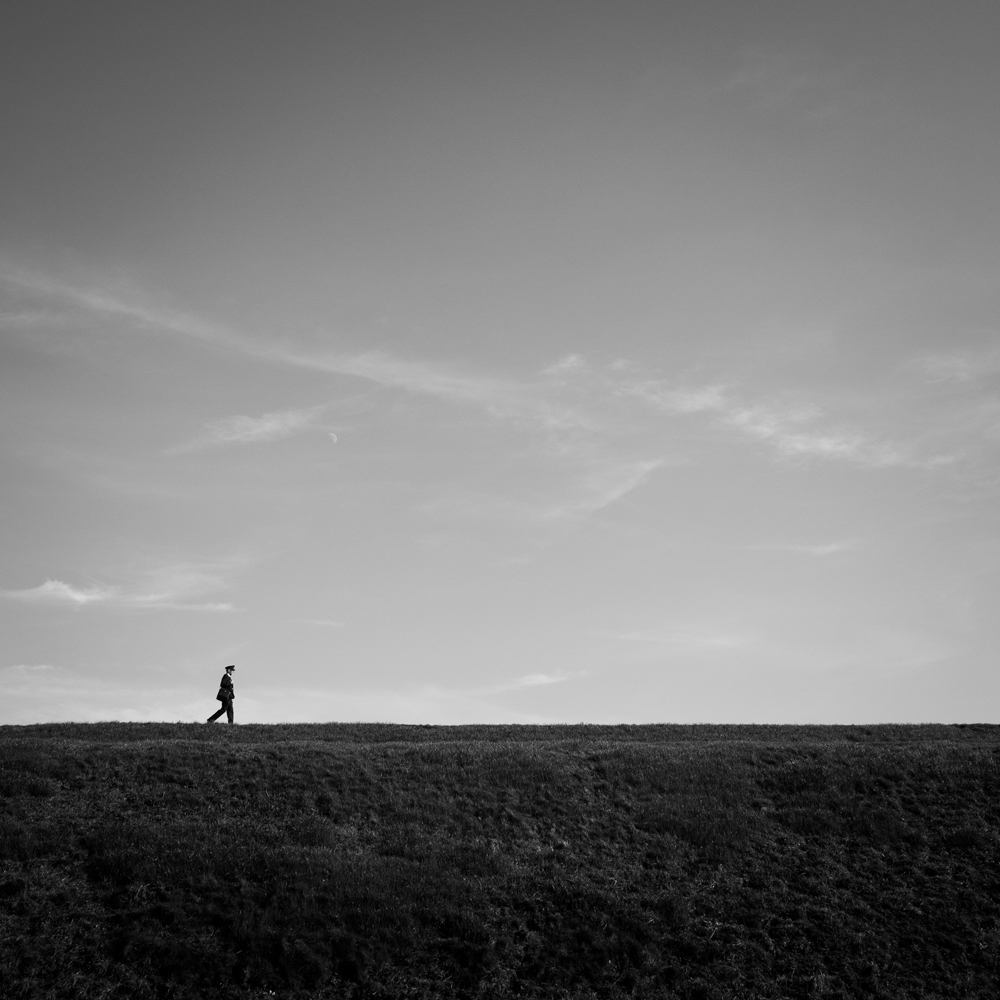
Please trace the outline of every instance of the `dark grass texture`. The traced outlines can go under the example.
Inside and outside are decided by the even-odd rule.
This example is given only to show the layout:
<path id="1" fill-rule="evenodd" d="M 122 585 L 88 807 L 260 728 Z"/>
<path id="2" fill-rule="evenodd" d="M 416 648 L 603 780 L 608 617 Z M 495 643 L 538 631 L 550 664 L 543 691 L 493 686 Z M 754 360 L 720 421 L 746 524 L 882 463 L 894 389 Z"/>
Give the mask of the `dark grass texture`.
<path id="1" fill-rule="evenodd" d="M 0 995 L 6 998 L 403 997 L 951 998 L 1000 996 L 1000 727 L 534 726 L 419 727 L 390 725 L 211 726 L 109 723 L 0 728 Z"/>

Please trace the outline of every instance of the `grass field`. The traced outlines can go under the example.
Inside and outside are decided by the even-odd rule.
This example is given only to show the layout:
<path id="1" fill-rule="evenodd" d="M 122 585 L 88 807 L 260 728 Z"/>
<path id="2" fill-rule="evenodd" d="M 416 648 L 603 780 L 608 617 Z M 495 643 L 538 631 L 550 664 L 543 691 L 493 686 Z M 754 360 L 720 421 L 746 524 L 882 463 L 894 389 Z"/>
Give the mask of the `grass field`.
<path id="1" fill-rule="evenodd" d="M 229 726 L 110 724 L 0 727 L 0 992 L 5 998 L 402 997 L 956 998 L 1000 996 L 1000 726 L 747 727 L 733 726 L 468 726 L 323 725 Z"/>

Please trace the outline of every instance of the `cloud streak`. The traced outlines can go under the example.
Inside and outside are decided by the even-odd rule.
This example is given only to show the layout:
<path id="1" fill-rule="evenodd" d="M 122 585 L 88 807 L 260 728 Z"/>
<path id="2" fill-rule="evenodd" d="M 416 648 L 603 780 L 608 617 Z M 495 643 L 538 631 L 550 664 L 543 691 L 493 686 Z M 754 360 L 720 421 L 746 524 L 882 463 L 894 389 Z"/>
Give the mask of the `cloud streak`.
<path id="1" fill-rule="evenodd" d="M 535 673 L 518 677 L 510 681 L 472 690 L 468 694 L 479 696 L 488 696 L 519 691 L 528 691 L 539 688 L 567 682 L 586 675 L 582 673 L 572 674 L 557 673 L 559 674 Z"/>
<path id="2" fill-rule="evenodd" d="M 0 591 L 0 595 L 12 599 L 41 604 L 67 604 L 81 607 L 93 603 L 100 603 L 115 599 L 118 595 L 117 588 L 102 587 L 78 588 L 59 580 L 49 579 L 37 587 L 20 590 L 10 590 Z"/>
<path id="3" fill-rule="evenodd" d="M 929 382 L 973 383 L 1000 374 L 1000 349 L 994 348 L 978 349 L 925 355 L 914 360 L 914 366 L 923 373 Z"/>
<path id="4" fill-rule="evenodd" d="M 30 272 L 23 269 L 6 267 L 0 275 L 5 281 L 22 289 L 73 305 L 94 315 L 129 320 L 142 327 L 158 331 L 176 334 L 209 344 L 264 356 L 269 352 L 255 348 L 245 337 L 219 324 L 213 323 L 191 314 L 144 303 L 136 297 L 130 298 L 101 287 L 81 288 L 36 272 Z"/>
<path id="5" fill-rule="evenodd" d="M 498 419 L 528 422 L 554 433 L 581 430 L 597 430 L 601 424 L 588 410 L 559 399 L 546 379 L 520 380 L 481 375 L 463 371 L 453 366 L 412 361 L 377 352 L 351 356 L 335 354 L 315 356 L 292 352 L 282 356 L 283 360 L 306 368 L 365 379 L 387 388 L 393 388 L 449 402 L 474 406 Z"/>
<path id="6" fill-rule="evenodd" d="M 185 453 L 233 444 L 245 445 L 277 441 L 318 427 L 318 421 L 327 407 L 320 405 L 313 407 L 270 412 L 257 417 L 238 415 L 219 419 L 206 424 L 203 433 L 187 443 L 168 449 L 168 454 Z"/>
<path id="7" fill-rule="evenodd" d="M 833 419 L 816 407 L 741 397 L 725 384 L 681 385 L 643 377 L 640 367 L 623 360 L 596 370 L 576 354 L 567 356 L 528 378 L 511 378 L 465 371 L 452 365 L 405 359 L 382 352 L 354 354 L 310 352 L 281 341 L 253 338 L 187 313 L 157 307 L 100 288 L 81 289 L 44 277 L 7 269 L 6 280 L 34 293 L 68 302 L 93 314 L 124 319 L 142 326 L 290 366 L 364 380 L 376 386 L 478 410 L 488 418 L 515 426 L 532 436 L 534 448 L 572 471 L 584 490 L 577 500 L 552 505 L 553 517 L 585 516 L 606 507 L 646 482 L 651 471 L 665 462 L 663 446 L 651 450 L 649 442 L 658 433 L 654 413 L 668 420 L 705 421 L 707 426 L 768 448 L 778 459 L 834 462 L 869 468 L 930 468 L 953 459 L 921 456 L 915 444 L 902 445 Z M 193 440 L 169 450 L 174 453 L 231 445 L 277 441 L 317 426 L 322 406 L 270 412 L 257 417 L 241 415 L 214 420 Z M 960 380 L 993 370 L 996 359 L 993 354 L 970 360 L 960 357 L 925 358 L 920 364 L 927 373 Z"/>
<path id="8" fill-rule="evenodd" d="M 811 458 L 843 461 L 869 467 L 926 466 L 929 461 L 913 457 L 895 445 L 873 439 L 859 430 L 832 427 L 817 429 L 812 426 L 824 417 L 819 408 L 755 403 L 748 404 L 737 399 L 723 386 L 713 385 L 691 388 L 677 388 L 661 382 L 648 381 L 622 387 L 621 391 L 635 396 L 657 410 L 677 416 L 705 414 L 714 418 L 718 425 L 769 446 L 781 456 L 787 458 Z"/>
<path id="9" fill-rule="evenodd" d="M 646 483 L 652 473 L 666 463 L 663 458 L 595 468 L 587 477 L 582 492 L 583 498 L 549 509 L 544 516 L 555 519 L 568 519 L 585 517 L 613 504 Z"/>
<path id="10" fill-rule="evenodd" d="M 762 406 L 744 408 L 730 405 L 722 408 L 720 412 L 724 423 L 747 436 L 770 445 L 785 457 L 808 457 L 847 461 L 861 465 L 883 467 L 912 464 L 897 448 L 887 444 L 870 440 L 860 432 L 834 429 L 818 432 L 801 429 L 804 423 L 813 419 L 813 415 L 790 411 L 783 412 Z"/>
<path id="11" fill-rule="evenodd" d="M 84 609 L 92 606 L 118 610 L 229 612 L 236 610 L 231 603 L 201 600 L 210 592 L 223 588 L 226 584 L 216 569 L 190 564 L 179 564 L 162 568 L 147 574 L 146 584 L 138 586 L 104 585 L 77 586 L 52 577 L 36 587 L 0 591 L 0 598 L 25 604 L 46 607 Z"/>
<path id="12" fill-rule="evenodd" d="M 744 546 L 751 551 L 774 552 L 784 552 L 807 555 L 818 557 L 823 557 L 848 551 L 855 548 L 856 544 L 851 541 L 840 541 L 831 543 L 810 545 L 806 544 L 785 544 L 779 543 Z"/>
<path id="13" fill-rule="evenodd" d="M 365 379 L 382 386 L 403 389 L 413 393 L 479 406 L 499 417 L 531 416 L 557 429 L 589 424 L 586 415 L 572 408 L 539 397 L 523 384 L 513 380 L 467 373 L 446 365 L 412 361 L 377 352 L 352 355 L 333 353 L 316 354 L 301 351 L 279 342 L 252 338 L 224 326 L 181 311 L 160 308 L 99 288 L 81 288 L 34 273 L 8 268 L 1 276 L 8 282 L 27 290 L 70 303 L 93 314 L 130 320 L 144 327 L 233 350 L 259 358 L 316 371 Z"/>
<path id="14" fill-rule="evenodd" d="M 717 651 L 744 649 L 755 644 L 755 639 L 750 636 L 725 633 L 699 627 L 658 630 L 639 630 L 626 632 L 600 633 L 607 637 L 630 643 L 638 643 L 664 647 L 680 652 Z"/>

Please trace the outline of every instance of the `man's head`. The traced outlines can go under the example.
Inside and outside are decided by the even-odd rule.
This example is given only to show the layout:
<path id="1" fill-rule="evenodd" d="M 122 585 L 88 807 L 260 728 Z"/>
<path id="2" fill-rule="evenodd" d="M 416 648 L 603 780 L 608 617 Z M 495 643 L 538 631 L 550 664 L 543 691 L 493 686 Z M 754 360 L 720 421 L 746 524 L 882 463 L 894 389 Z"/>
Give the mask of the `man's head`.
<path id="1" fill-rule="evenodd" d="M 235 669 L 235 665 L 228 665 L 224 668 L 226 672 L 231 674 Z"/>

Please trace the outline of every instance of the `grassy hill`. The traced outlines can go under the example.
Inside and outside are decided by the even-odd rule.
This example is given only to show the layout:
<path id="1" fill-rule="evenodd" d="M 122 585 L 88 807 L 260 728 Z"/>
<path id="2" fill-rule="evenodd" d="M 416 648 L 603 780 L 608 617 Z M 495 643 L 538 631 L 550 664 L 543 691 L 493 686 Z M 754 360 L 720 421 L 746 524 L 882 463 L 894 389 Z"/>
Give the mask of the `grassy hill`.
<path id="1" fill-rule="evenodd" d="M 309 725 L 267 726 L 98 724 L 0 727 L 0 992 L 5 998 L 304 997 L 402 998 L 407 997 L 956 998 L 1000 996 L 1000 727 L 482 726 Z"/>

